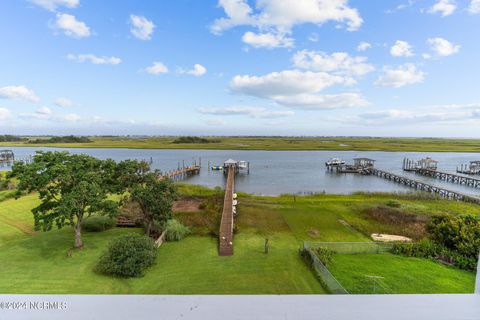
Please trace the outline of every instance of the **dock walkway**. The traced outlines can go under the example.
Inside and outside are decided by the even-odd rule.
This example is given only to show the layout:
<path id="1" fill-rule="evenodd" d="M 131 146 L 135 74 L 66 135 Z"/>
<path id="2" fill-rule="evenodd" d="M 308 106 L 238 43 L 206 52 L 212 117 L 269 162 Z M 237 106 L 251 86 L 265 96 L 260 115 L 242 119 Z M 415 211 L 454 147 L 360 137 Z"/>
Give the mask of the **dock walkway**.
<path id="1" fill-rule="evenodd" d="M 419 169 L 414 172 L 422 175 L 434 178 L 448 182 L 464 185 L 470 187 L 476 188 L 480 188 L 480 179 L 469 177 L 464 176 L 452 173 L 444 172 L 436 170 L 424 169 Z"/>
<path id="2" fill-rule="evenodd" d="M 226 184 L 223 209 L 219 233 L 219 256 L 229 256 L 233 255 L 233 229 L 234 225 L 233 208 L 234 181 L 235 173 L 235 167 L 231 166 L 228 169 L 227 183 Z"/>
<path id="3" fill-rule="evenodd" d="M 445 188 L 436 186 L 414 179 L 386 171 L 374 168 L 370 169 L 371 174 L 415 189 L 437 194 L 443 198 L 454 200 L 469 202 L 480 204 L 480 198 L 462 193 L 457 191 L 453 191 Z"/>

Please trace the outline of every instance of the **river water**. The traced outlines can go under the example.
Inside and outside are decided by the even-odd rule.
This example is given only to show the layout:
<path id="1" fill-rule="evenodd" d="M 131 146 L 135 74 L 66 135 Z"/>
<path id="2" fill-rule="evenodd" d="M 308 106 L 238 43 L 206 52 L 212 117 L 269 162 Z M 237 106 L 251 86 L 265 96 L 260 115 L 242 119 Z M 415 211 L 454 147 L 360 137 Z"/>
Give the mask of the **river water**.
<path id="1" fill-rule="evenodd" d="M 368 157 L 376 160 L 377 168 L 409 176 L 415 176 L 416 179 L 472 195 L 480 196 L 480 189 L 475 189 L 401 171 L 404 157 L 416 160 L 429 156 L 438 161 L 440 171 L 455 172 L 457 165 L 474 160 L 480 160 L 480 153 L 446 153 L 390 152 L 346 151 L 250 151 L 228 150 L 164 150 L 142 149 L 60 148 L 32 147 L 7 147 L 13 151 L 17 157 L 32 155 L 38 150 L 64 150 L 73 153 L 85 153 L 102 159 L 111 158 L 115 160 L 135 159 L 152 161 L 152 168 L 164 171 L 176 169 L 179 164 L 190 165 L 201 158 L 202 169 L 199 175 L 189 177 L 186 182 L 211 187 L 224 186 L 225 178 L 221 171 L 208 171 L 209 166 L 220 165 L 227 159 L 244 160 L 250 162 L 250 174 L 242 173 L 237 176 L 235 190 L 262 195 L 278 195 L 284 193 L 292 193 L 303 194 L 323 192 L 327 193 L 346 194 L 358 191 L 383 192 L 406 191 L 412 189 L 374 176 L 365 176 L 354 174 L 338 174 L 326 172 L 324 162 L 334 157 L 340 157 L 348 163 L 352 163 L 354 157 Z"/>

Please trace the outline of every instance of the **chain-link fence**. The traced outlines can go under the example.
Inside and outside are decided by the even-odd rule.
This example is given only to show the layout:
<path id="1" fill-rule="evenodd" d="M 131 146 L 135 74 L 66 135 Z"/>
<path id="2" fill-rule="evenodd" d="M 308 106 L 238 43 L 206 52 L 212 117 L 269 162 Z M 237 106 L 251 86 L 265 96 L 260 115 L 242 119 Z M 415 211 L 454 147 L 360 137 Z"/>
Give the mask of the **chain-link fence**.
<path id="1" fill-rule="evenodd" d="M 337 280 L 330 272 L 327 268 L 310 249 L 304 247 L 303 254 L 308 255 L 307 257 L 310 261 L 311 265 L 320 281 L 321 281 L 323 287 L 329 291 L 329 293 L 336 294 L 348 294 L 348 292 Z"/>
<path id="2" fill-rule="evenodd" d="M 304 249 L 313 249 L 322 247 L 333 251 L 339 254 L 375 254 L 388 252 L 392 249 L 393 245 L 390 243 L 364 242 L 312 242 L 304 241 Z"/>

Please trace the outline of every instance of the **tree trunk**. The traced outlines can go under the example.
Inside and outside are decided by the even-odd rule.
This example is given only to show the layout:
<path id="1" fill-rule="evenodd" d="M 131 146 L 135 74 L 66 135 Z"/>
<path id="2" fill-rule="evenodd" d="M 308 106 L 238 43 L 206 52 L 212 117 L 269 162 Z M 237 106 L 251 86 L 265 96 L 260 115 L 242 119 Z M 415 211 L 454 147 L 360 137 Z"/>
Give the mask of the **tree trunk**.
<path id="1" fill-rule="evenodd" d="M 74 228 L 75 234 L 75 248 L 79 249 L 83 247 L 83 242 L 81 236 L 81 224 L 78 220 Z"/>
<path id="2" fill-rule="evenodd" d="M 147 220 L 146 222 L 145 220 L 145 232 L 148 237 L 150 237 L 151 227 L 152 223 L 151 222 Z"/>

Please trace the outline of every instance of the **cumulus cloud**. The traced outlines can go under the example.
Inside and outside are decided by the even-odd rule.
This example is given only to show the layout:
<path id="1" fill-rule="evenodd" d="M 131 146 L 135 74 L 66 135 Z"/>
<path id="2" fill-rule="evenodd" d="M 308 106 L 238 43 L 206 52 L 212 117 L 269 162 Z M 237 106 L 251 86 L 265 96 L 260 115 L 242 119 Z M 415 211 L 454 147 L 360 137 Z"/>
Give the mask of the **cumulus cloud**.
<path id="1" fill-rule="evenodd" d="M 273 32 L 261 33 L 255 33 L 249 31 L 244 34 L 242 38 L 243 42 L 255 48 L 266 48 L 270 49 L 282 47 L 289 48 L 294 46 L 294 39 L 288 36 L 284 33 Z"/>
<path id="2" fill-rule="evenodd" d="M 113 65 L 117 65 L 121 63 L 121 59 L 117 57 L 111 56 L 112 57 L 104 56 L 97 56 L 93 54 L 80 54 L 76 55 L 74 54 L 70 54 L 66 57 L 70 60 L 75 61 L 81 63 L 85 62 L 89 62 L 93 64 Z"/>
<path id="3" fill-rule="evenodd" d="M 451 0 L 439 0 L 430 8 L 429 8 L 428 12 L 433 14 L 438 13 L 440 13 L 442 17 L 448 16 L 452 14 L 453 14 L 457 7 L 455 1 Z"/>
<path id="4" fill-rule="evenodd" d="M 231 88 L 234 92 L 264 98 L 269 98 L 277 96 L 307 93 L 314 93 L 337 84 L 344 84 L 351 83 L 349 79 L 341 76 L 333 75 L 323 72 L 317 72 L 293 70 L 287 70 L 279 72 L 273 72 L 263 76 L 238 75 L 233 78 L 230 84 Z"/>
<path id="5" fill-rule="evenodd" d="M 150 74 L 157 75 L 167 73 L 169 72 L 167 65 L 166 67 L 162 62 L 158 62 L 157 60 L 157 62 L 153 62 L 153 63 L 151 66 L 147 67 L 143 70 L 146 70 L 144 71 Z"/>
<path id="6" fill-rule="evenodd" d="M 346 93 L 334 95 L 318 95 L 322 90 L 335 85 L 349 85 L 355 83 L 351 77 L 331 74 L 324 72 L 319 72 L 292 70 L 286 70 L 279 72 L 274 72 L 261 76 L 238 75 L 233 78 L 230 84 L 231 90 L 235 93 L 271 100 L 281 105 L 300 108 L 311 109 L 326 109 L 357 106 L 364 106 L 369 103 L 357 93 Z"/>
<path id="7" fill-rule="evenodd" d="M 59 97 L 54 100 L 54 104 L 60 107 L 66 107 L 64 108 L 73 107 L 75 105 L 72 101 L 66 98 L 62 97 Z"/>
<path id="8" fill-rule="evenodd" d="M 80 2 L 79 0 L 29 0 L 29 2 L 41 7 L 50 11 L 54 11 L 59 7 L 63 6 L 69 8 L 77 8 Z"/>
<path id="9" fill-rule="evenodd" d="M 11 114 L 9 109 L 1 107 L 0 108 L 0 121 L 3 121 L 9 119 Z"/>
<path id="10" fill-rule="evenodd" d="M 156 27 L 154 23 L 146 18 L 142 16 L 132 15 L 131 14 L 130 17 L 131 28 L 130 30 L 133 35 L 137 38 L 141 40 L 150 40 L 152 36 L 155 27 Z"/>
<path id="11" fill-rule="evenodd" d="M 57 29 L 62 30 L 65 35 L 75 38 L 80 38 L 89 37 L 91 34 L 90 28 L 83 22 L 77 20 L 75 16 L 69 14 L 59 13 L 56 15 L 56 19 L 54 27 Z"/>
<path id="12" fill-rule="evenodd" d="M 372 47 L 370 43 L 362 41 L 362 42 L 359 43 L 356 49 L 361 52 L 365 51 L 371 48 Z"/>
<path id="13" fill-rule="evenodd" d="M 328 53 L 304 50 L 303 50 L 296 53 L 293 57 L 293 62 L 295 67 L 314 71 L 326 72 L 330 72 L 352 76 L 361 76 L 373 71 L 374 67 L 366 62 L 368 58 L 364 57 L 351 57 L 347 52 L 336 52 L 329 55 Z"/>
<path id="14" fill-rule="evenodd" d="M 431 38 L 427 40 L 427 42 L 430 46 L 431 49 L 436 55 L 441 56 L 449 56 L 459 52 L 460 48 L 460 45 L 456 45 L 443 38 L 438 37 L 436 38 Z"/>
<path id="15" fill-rule="evenodd" d="M 288 47 L 293 46 L 293 39 L 288 37 L 293 27 L 297 25 L 308 23 L 319 25 L 332 21 L 346 25 L 348 30 L 353 31 L 359 29 L 363 22 L 362 18 L 356 9 L 349 6 L 347 0 L 305 0 L 301 1 L 293 0 L 285 0 L 281 1 L 273 0 L 257 0 L 255 10 L 248 4 L 247 0 L 219 0 L 218 6 L 224 9 L 226 17 L 215 20 L 210 27 L 211 32 L 215 34 L 220 34 L 226 30 L 238 26 L 250 26 L 258 29 L 260 33 L 246 33 L 243 37 L 244 42 L 257 47 L 273 48 L 278 47 Z"/>
<path id="16" fill-rule="evenodd" d="M 252 118 L 273 119 L 277 118 L 293 116 L 295 112 L 291 111 L 270 111 L 265 108 L 260 107 L 238 106 L 230 106 L 232 107 L 218 108 L 199 108 L 198 112 L 203 114 L 218 115 L 226 116 L 243 115 Z"/>
<path id="17" fill-rule="evenodd" d="M 0 87 L 0 98 L 10 99 L 15 100 L 26 100 L 32 102 L 38 102 L 40 99 L 36 95 L 33 90 L 30 89 L 25 86 L 6 86 L 4 87 Z"/>
<path id="18" fill-rule="evenodd" d="M 207 73 L 207 70 L 203 65 L 199 64 L 195 64 L 193 68 L 194 69 L 188 70 L 180 69 L 179 68 L 178 73 L 183 74 L 187 74 L 192 75 L 198 77 L 202 76 Z"/>
<path id="19" fill-rule="evenodd" d="M 408 42 L 400 40 L 397 40 L 390 50 L 391 55 L 395 57 L 408 57 L 413 56 L 413 52 L 412 47 Z"/>
<path id="20" fill-rule="evenodd" d="M 468 10 L 471 14 L 480 14 L 480 0 L 471 0 Z"/>
<path id="21" fill-rule="evenodd" d="M 276 98 L 276 102 L 285 106 L 307 110 L 326 109 L 351 108 L 354 107 L 366 107 L 371 104 L 359 93 L 342 93 L 340 94 L 327 94 L 323 95 L 303 94 L 288 96 L 280 96 Z"/>
<path id="22" fill-rule="evenodd" d="M 384 67 L 382 75 L 375 81 L 374 85 L 380 86 L 398 88 L 408 85 L 423 82 L 425 74 L 421 71 L 417 69 L 415 65 L 411 63 L 407 63 L 396 68 L 388 67 Z"/>

